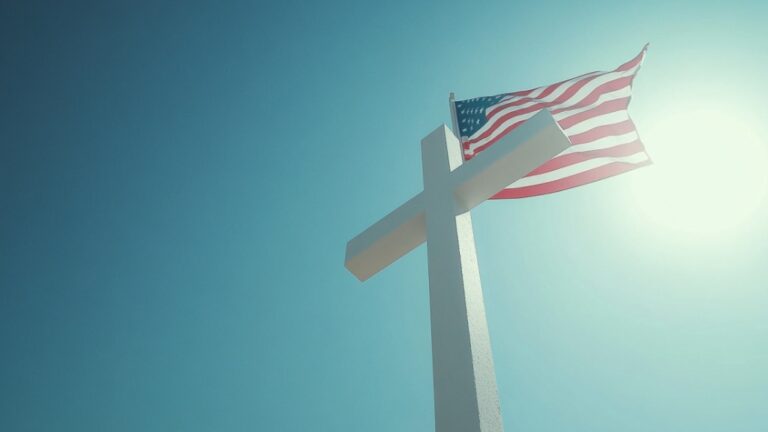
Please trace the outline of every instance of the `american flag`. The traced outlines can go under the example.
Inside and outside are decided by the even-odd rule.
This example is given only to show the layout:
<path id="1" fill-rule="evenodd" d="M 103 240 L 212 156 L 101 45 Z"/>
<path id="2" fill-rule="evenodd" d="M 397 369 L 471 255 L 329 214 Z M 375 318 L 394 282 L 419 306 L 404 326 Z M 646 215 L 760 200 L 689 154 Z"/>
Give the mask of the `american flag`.
<path id="1" fill-rule="evenodd" d="M 572 144 L 569 148 L 495 195 L 496 199 L 529 197 L 551 193 L 578 186 L 619 174 L 651 163 L 627 110 L 631 95 L 632 82 L 647 53 L 647 44 L 636 57 L 612 71 L 590 73 L 568 80 L 529 90 L 456 101 L 455 111 L 466 161 L 493 144 L 544 108 L 549 110 Z"/>

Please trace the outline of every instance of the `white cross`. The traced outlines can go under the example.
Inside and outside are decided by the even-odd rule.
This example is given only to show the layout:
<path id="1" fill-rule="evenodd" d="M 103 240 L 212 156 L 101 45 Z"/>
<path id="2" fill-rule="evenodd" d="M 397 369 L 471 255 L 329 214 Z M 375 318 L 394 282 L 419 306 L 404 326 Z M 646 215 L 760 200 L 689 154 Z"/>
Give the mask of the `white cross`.
<path id="1" fill-rule="evenodd" d="M 424 190 L 347 243 L 345 266 L 362 281 L 370 277 L 422 243 L 427 241 L 432 343 L 435 426 L 437 432 L 501 432 L 503 428 L 476 255 L 470 210 L 567 148 L 570 143 L 549 112 L 543 110 L 467 163 L 462 165 L 462 149 L 456 138 L 444 124 L 421 141 Z"/>

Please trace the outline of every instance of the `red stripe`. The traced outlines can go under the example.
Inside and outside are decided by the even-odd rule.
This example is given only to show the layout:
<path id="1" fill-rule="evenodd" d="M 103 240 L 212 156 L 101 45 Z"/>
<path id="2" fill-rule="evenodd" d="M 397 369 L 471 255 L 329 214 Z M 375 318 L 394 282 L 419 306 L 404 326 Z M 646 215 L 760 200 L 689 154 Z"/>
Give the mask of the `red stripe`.
<path id="1" fill-rule="evenodd" d="M 623 173 L 644 166 L 650 165 L 650 160 L 635 164 L 619 162 L 616 162 L 558 180 L 542 184 L 518 188 L 513 188 L 505 189 L 490 198 L 492 199 L 511 199 L 528 197 L 548 194 L 587 184 Z"/>
<path id="2" fill-rule="evenodd" d="M 542 174 L 592 159 L 602 157 L 620 157 L 629 156 L 644 151 L 644 146 L 638 139 L 629 143 L 619 145 L 607 148 L 588 151 L 571 153 L 556 157 L 544 163 L 526 176 Z"/>
<path id="3" fill-rule="evenodd" d="M 556 83 L 549 86 L 540 94 L 535 98 L 539 99 L 545 97 L 552 93 L 553 91 L 559 87 L 561 83 Z"/>
<path id="4" fill-rule="evenodd" d="M 626 96 L 626 98 L 617 99 L 604 102 L 597 106 L 588 110 L 560 119 L 558 122 L 561 128 L 566 129 L 571 127 L 579 123 L 598 116 L 627 109 L 630 98 Z"/>
<path id="5" fill-rule="evenodd" d="M 589 142 L 605 137 L 625 134 L 634 131 L 635 127 L 631 119 L 626 120 L 618 123 L 596 127 L 581 133 L 573 135 L 569 135 L 569 139 L 573 145 L 583 144 Z"/>

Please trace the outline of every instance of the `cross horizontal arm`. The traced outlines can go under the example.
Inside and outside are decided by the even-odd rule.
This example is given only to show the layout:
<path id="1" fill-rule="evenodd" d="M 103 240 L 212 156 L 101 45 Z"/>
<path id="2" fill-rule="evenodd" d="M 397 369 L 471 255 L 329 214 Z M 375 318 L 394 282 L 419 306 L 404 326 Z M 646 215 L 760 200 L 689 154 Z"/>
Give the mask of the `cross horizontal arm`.
<path id="1" fill-rule="evenodd" d="M 570 146 L 570 142 L 548 110 L 542 110 L 519 127 L 479 154 L 470 161 L 461 165 L 452 172 L 451 179 L 459 206 L 462 210 L 467 211 L 485 201 L 515 181 L 523 177 Z"/>
<path id="2" fill-rule="evenodd" d="M 347 243 L 345 265 L 359 280 L 364 281 L 388 265 L 418 246 L 426 240 L 425 208 L 423 202 L 423 195 L 421 192 Z"/>
<path id="3" fill-rule="evenodd" d="M 523 124 L 467 163 L 461 164 L 447 175 L 445 186 L 450 188 L 456 201 L 455 210 L 457 215 L 470 210 L 563 151 L 571 144 L 548 110 L 542 110 Z M 347 243 L 345 265 L 359 280 L 364 281 L 405 254 L 426 241 L 426 200 L 423 191 Z M 455 136 L 443 126 L 432 133 L 444 133 L 444 140 L 441 145 L 448 145 L 458 149 L 460 145 Z"/>

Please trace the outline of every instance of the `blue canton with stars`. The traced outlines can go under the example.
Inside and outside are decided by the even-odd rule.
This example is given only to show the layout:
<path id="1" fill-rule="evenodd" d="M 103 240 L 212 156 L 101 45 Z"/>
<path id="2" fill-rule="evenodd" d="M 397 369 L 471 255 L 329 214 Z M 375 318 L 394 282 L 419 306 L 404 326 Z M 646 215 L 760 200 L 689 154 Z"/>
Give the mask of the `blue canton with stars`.
<path id="1" fill-rule="evenodd" d="M 456 115 L 461 137 L 470 137 L 487 122 L 486 114 L 487 108 L 496 104 L 508 94 L 502 94 L 494 96 L 481 97 L 459 101 L 455 102 Z"/>

